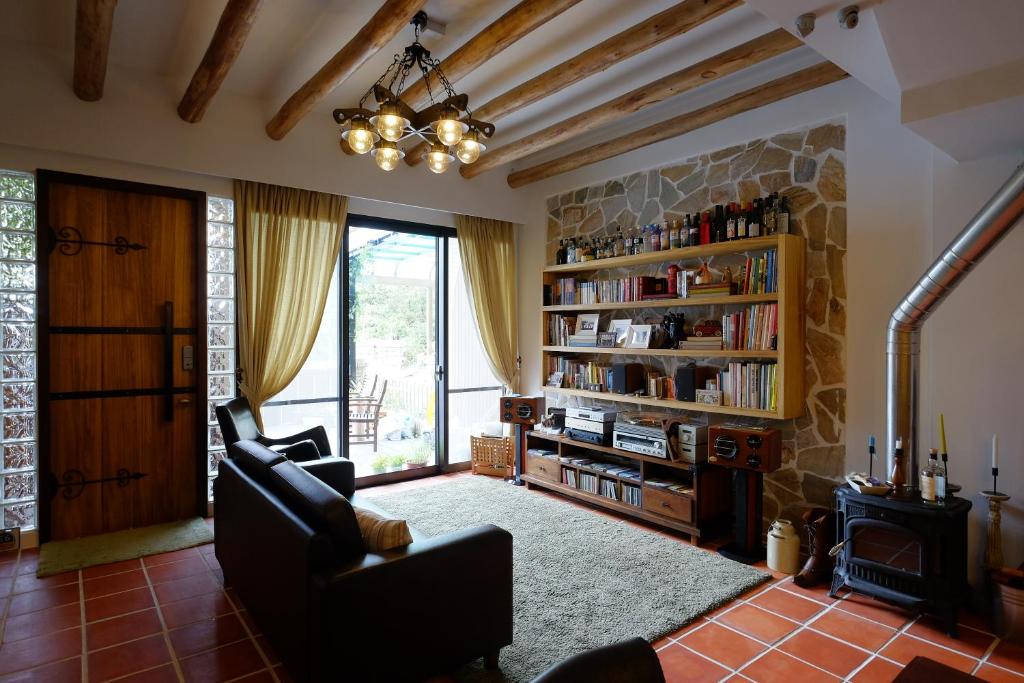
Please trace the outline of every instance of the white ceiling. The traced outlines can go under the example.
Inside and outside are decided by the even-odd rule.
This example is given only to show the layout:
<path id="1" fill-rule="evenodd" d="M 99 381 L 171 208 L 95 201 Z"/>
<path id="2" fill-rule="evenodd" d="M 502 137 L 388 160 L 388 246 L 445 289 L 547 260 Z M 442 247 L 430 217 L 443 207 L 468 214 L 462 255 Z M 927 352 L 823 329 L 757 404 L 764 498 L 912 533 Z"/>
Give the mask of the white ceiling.
<path id="1" fill-rule="evenodd" d="M 942 87 L 954 79 L 1019 60 L 1024 72 L 1024 42 L 1017 37 L 1024 22 L 1024 0 L 865 0 L 858 29 L 840 30 L 834 14 L 847 0 L 747 0 L 747 4 L 587 79 L 497 122 L 496 146 L 515 140 L 676 70 L 781 26 L 793 31 L 794 17 L 809 10 L 821 16 L 805 47 L 662 104 L 623 122 L 584 136 L 588 140 L 610 137 L 657 112 L 679 113 L 705 103 L 710 93 L 729 95 L 740 85 L 744 87 L 787 73 L 826 57 L 887 99 L 899 103 L 908 91 Z M 254 100 L 269 120 L 281 103 L 345 44 L 380 6 L 382 0 L 265 0 L 243 51 L 224 83 L 222 91 Z M 226 0 L 120 0 L 115 15 L 110 64 L 149 79 L 169 101 L 177 101 L 206 49 Z M 476 106 L 673 4 L 680 0 L 583 0 L 475 70 L 455 86 Z M 74 0 L 0 0 L 0 41 L 27 46 L 52 58 L 70 59 L 74 40 Z M 1021 106 L 1005 111 L 998 102 L 973 102 L 964 94 L 956 106 L 941 112 L 942 121 L 904 121 L 939 147 L 958 157 L 966 139 L 960 126 L 968 125 L 979 150 L 1024 136 L 1013 115 Z M 426 10 L 431 17 L 448 25 L 444 36 L 428 33 L 422 42 L 442 59 L 516 4 L 519 0 L 428 0 Z M 330 109 L 353 105 L 413 37 L 410 26 L 310 113 L 326 122 Z M 982 131 L 961 110 L 975 106 L 984 111 Z M 547 154 L 578 146 L 580 139 Z"/>

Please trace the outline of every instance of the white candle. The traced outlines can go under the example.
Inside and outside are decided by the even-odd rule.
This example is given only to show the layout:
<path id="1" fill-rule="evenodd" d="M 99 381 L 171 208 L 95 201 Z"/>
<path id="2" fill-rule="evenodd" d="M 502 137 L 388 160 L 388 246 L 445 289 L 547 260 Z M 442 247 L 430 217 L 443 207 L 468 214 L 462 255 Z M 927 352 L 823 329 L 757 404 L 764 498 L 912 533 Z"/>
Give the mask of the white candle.
<path id="1" fill-rule="evenodd" d="M 998 468 L 998 435 L 993 433 L 992 442 L 992 468 L 994 469 Z"/>

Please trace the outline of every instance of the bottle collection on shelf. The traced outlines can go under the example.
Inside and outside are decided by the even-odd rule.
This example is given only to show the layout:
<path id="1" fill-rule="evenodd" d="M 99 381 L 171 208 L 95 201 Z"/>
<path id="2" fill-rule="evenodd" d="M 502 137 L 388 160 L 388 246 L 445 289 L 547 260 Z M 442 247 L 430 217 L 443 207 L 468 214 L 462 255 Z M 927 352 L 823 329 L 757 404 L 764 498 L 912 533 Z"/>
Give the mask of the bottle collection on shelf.
<path id="1" fill-rule="evenodd" d="M 560 240 L 556 258 L 556 264 L 569 264 L 620 256 L 654 252 L 776 234 L 789 233 L 789 210 L 786 198 L 773 193 L 767 197 L 744 203 L 731 202 L 727 205 L 716 205 L 712 211 L 685 215 L 682 221 L 670 220 L 662 224 L 652 223 L 623 232 L 620 226 L 614 235 L 587 238 Z"/>
<path id="2" fill-rule="evenodd" d="M 738 281 L 734 281 L 731 268 L 727 268 L 717 283 L 705 261 L 696 269 L 684 269 L 674 264 L 667 266 L 666 277 L 652 276 L 635 276 L 597 280 L 588 280 L 572 277 L 557 278 L 551 293 L 551 302 L 560 305 L 589 305 L 601 303 L 627 303 L 631 302 L 694 298 L 705 296 L 768 294 L 778 292 L 777 250 L 769 250 L 759 256 L 746 258 Z"/>

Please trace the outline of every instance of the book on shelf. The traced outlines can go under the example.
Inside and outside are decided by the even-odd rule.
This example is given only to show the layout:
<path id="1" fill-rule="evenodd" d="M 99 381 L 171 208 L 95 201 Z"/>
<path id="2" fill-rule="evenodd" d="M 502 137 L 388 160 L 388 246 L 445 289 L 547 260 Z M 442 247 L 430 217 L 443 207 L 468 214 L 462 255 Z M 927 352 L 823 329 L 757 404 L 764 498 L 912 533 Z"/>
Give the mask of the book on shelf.
<path id="1" fill-rule="evenodd" d="M 740 294 L 763 294 L 777 292 L 777 273 L 776 268 L 777 250 L 769 250 L 759 257 L 754 258 L 748 257 L 745 262 L 744 271 L 739 290 Z"/>
<path id="2" fill-rule="evenodd" d="M 575 334 L 577 316 L 552 315 L 549 320 L 548 327 L 548 339 L 550 344 L 560 346 L 568 346 L 569 338 Z"/>
<path id="3" fill-rule="evenodd" d="M 651 298 L 675 298 L 675 295 L 668 295 L 668 278 L 649 276 L 632 276 L 628 277 L 588 281 L 571 277 L 559 278 L 555 281 L 553 300 L 559 305 L 586 305 L 602 303 L 625 303 L 641 301 Z"/>
<path id="4" fill-rule="evenodd" d="M 597 347 L 597 337 L 589 335 L 569 335 L 567 342 L 565 345 L 571 347 Z"/>
<path id="5" fill-rule="evenodd" d="M 719 350 L 723 350 L 723 337 L 718 336 L 708 337 L 694 337 L 692 336 L 678 343 L 678 349 L 683 350 L 695 350 L 700 351 Z"/>
<path id="6" fill-rule="evenodd" d="M 598 385 L 609 386 L 609 376 L 612 366 L 594 361 L 580 361 L 564 356 L 549 355 L 547 358 L 548 362 L 548 374 L 555 372 L 563 372 L 564 386 L 571 389 L 580 389 L 587 385 Z"/>
<path id="7" fill-rule="evenodd" d="M 579 477 L 579 489 L 595 495 L 599 493 L 598 486 L 598 475 L 581 471 Z"/>
<path id="8" fill-rule="evenodd" d="M 773 362 L 769 363 L 749 362 L 732 362 L 718 373 L 717 387 L 722 393 L 722 402 L 724 406 L 772 411 L 777 410 L 777 364 Z"/>
<path id="9" fill-rule="evenodd" d="M 723 348 L 730 350 L 773 350 L 777 347 L 778 306 L 776 302 L 768 304 L 755 304 L 722 316 L 723 340 Z"/>
<path id="10" fill-rule="evenodd" d="M 687 289 L 687 298 L 698 298 L 704 296 L 722 296 L 735 294 L 737 289 L 737 283 L 717 282 L 718 283 L 698 284 L 690 284 Z"/>
<path id="11" fill-rule="evenodd" d="M 577 488 L 576 471 L 570 468 L 562 468 L 561 475 L 562 483 L 568 486 L 575 488 Z"/>

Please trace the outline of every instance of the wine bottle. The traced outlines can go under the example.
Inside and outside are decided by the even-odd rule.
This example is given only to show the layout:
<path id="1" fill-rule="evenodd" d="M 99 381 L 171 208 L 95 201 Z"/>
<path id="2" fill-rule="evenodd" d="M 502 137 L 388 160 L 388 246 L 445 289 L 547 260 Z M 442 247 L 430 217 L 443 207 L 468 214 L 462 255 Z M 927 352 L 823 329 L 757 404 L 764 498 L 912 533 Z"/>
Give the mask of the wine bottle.
<path id="1" fill-rule="evenodd" d="M 755 200 L 747 222 L 748 235 L 751 237 L 757 237 L 761 235 L 762 229 L 762 218 L 763 208 L 761 198 L 756 198 Z"/>
<path id="2" fill-rule="evenodd" d="M 614 253 L 615 256 L 621 256 L 625 254 L 625 244 L 621 227 L 620 225 L 617 229 L 617 232 L 615 240 Z"/>
<path id="3" fill-rule="evenodd" d="M 776 232 L 776 211 L 773 193 L 766 198 L 763 207 L 762 226 L 764 235 L 774 235 Z"/>
<path id="4" fill-rule="evenodd" d="M 701 244 L 700 229 L 700 220 L 698 215 L 691 216 L 687 213 L 686 222 L 688 229 L 687 246 L 697 246 Z"/>
<path id="5" fill-rule="evenodd" d="M 745 203 L 738 208 L 736 222 L 736 233 L 737 239 L 745 239 L 748 235 L 748 230 L 747 223 L 750 209 L 749 207 L 749 203 Z"/>
<path id="6" fill-rule="evenodd" d="M 936 482 L 935 475 L 937 467 L 937 451 L 934 449 L 930 449 L 929 456 L 929 460 L 926 466 L 921 469 L 920 476 L 920 481 L 921 497 L 925 502 L 936 503 Z"/>
<path id="7" fill-rule="evenodd" d="M 736 220 L 736 212 L 734 203 L 730 202 L 727 207 L 726 230 L 726 240 L 735 240 L 737 235 Z"/>
<path id="8" fill-rule="evenodd" d="M 788 234 L 790 229 L 790 216 L 787 197 L 783 197 L 777 201 L 777 232 L 781 234 Z"/>
<path id="9" fill-rule="evenodd" d="M 717 243 L 726 241 L 726 223 L 724 209 L 723 205 L 715 205 L 714 210 L 714 218 L 712 226 L 712 241 Z"/>
<path id="10" fill-rule="evenodd" d="M 711 220 L 709 212 L 706 211 L 701 213 L 701 220 L 699 232 L 700 240 L 700 244 L 704 245 L 712 243 L 711 228 Z"/>
<path id="11" fill-rule="evenodd" d="M 556 264 L 560 265 L 566 263 L 566 250 L 564 240 L 560 238 L 558 248 L 555 256 L 556 260 Z"/>

